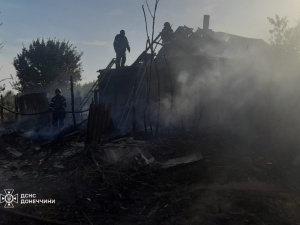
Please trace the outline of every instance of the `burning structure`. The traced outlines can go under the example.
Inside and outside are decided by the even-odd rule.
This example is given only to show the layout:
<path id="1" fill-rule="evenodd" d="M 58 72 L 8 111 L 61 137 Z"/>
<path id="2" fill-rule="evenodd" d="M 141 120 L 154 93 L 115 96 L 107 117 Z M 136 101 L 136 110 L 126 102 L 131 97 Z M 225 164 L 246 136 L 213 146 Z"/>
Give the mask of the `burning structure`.
<path id="1" fill-rule="evenodd" d="M 159 35 L 155 40 L 138 58 L 131 66 L 120 69 L 111 69 L 113 60 L 105 70 L 99 70 L 100 74 L 97 83 L 92 89 L 95 101 L 112 105 L 112 117 L 115 125 L 123 133 L 129 132 L 134 128 L 147 130 L 156 127 L 180 126 L 184 123 L 199 126 L 200 118 L 195 118 L 205 107 L 205 112 L 202 116 L 210 117 L 210 126 L 225 122 L 221 119 L 230 107 L 230 99 L 226 99 L 226 103 L 212 98 L 214 90 L 208 90 L 212 83 L 219 85 L 237 76 L 243 76 L 243 71 L 253 70 L 255 58 L 270 55 L 270 46 L 262 40 L 242 37 L 221 32 L 215 32 L 209 28 L 209 15 L 204 15 L 203 29 L 199 28 L 195 31 L 185 26 L 178 27 L 175 31 L 173 40 L 169 43 L 162 45 L 158 53 L 151 56 L 146 50 L 157 48 L 153 46 L 159 39 Z M 216 111 L 218 115 L 211 113 Z"/>
<path id="2" fill-rule="evenodd" d="M 119 69 L 112 69 L 113 59 L 105 70 L 100 70 L 98 80 L 77 108 L 82 110 L 91 97 L 97 104 L 91 104 L 87 129 L 78 130 L 70 129 L 64 137 L 42 143 L 9 135 L 2 136 L 1 145 L 5 151 L 0 151 L 1 163 L 0 180 L 4 188 L 15 186 L 24 188 L 24 193 L 38 193 L 42 196 L 56 197 L 57 205 L 25 208 L 19 207 L 15 210 L 4 210 L 0 217 L 1 222 L 8 219 L 8 214 L 13 216 L 12 221 L 22 217 L 18 224 L 33 220 L 42 223 L 68 224 L 73 222 L 91 224 L 114 224 L 118 223 L 135 224 L 248 224 L 296 224 L 299 220 L 299 149 L 293 150 L 291 142 L 280 142 L 280 139 L 273 138 L 274 143 L 267 143 L 267 134 L 277 126 L 287 125 L 289 132 L 284 131 L 288 137 L 298 125 L 291 116 L 276 106 L 285 106 L 290 109 L 288 100 L 273 97 L 282 90 L 270 82 L 277 78 L 276 69 L 270 46 L 262 40 L 246 38 L 220 32 L 215 32 L 209 29 L 209 17 L 205 16 L 203 29 L 194 30 L 185 26 L 179 27 L 174 33 L 174 38 L 170 43 L 163 45 L 156 55 L 143 52 L 131 66 Z M 123 135 L 135 129 L 143 129 L 148 132 L 154 132 L 163 128 L 184 128 L 177 132 L 172 132 L 149 139 L 137 140 L 139 136 L 107 139 L 102 139 L 106 131 L 110 132 L 113 128 L 113 123 Z M 231 125 L 256 126 L 256 131 L 264 141 L 251 141 L 249 135 L 226 127 L 225 131 L 219 127 L 212 132 L 200 133 L 199 128 L 225 124 Z M 40 94 L 35 101 L 32 95 L 21 97 L 19 106 L 22 113 L 37 111 L 37 104 L 47 106 L 44 96 Z M 37 103 L 39 98 L 44 103 Z M 17 213 L 21 210 L 27 213 Z M 26 181 L 26 185 L 19 184 Z"/>
<path id="3" fill-rule="evenodd" d="M 272 64 L 272 51 L 269 45 L 262 40 L 242 37 L 222 32 L 216 32 L 209 28 L 209 16 L 205 14 L 202 28 L 196 30 L 182 25 L 176 29 L 170 42 L 161 44 L 160 34 L 146 49 L 131 66 L 118 69 L 112 68 L 115 63 L 113 58 L 105 70 L 98 70 L 100 74 L 97 81 L 85 97 L 81 99 L 81 103 L 74 106 L 76 112 L 86 108 L 86 104 L 93 97 L 94 103 L 103 103 L 110 106 L 110 112 L 114 126 L 123 134 L 138 130 L 152 131 L 161 128 L 175 127 L 196 128 L 203 126 L 213 126 L 228 123 L 236 124 L 239 119 L 244 119 L 238 111 L 240 107 L 253 93 L 250 89 L 255 89 L 258 74 L 271 74 L 261 64 L 268 65 Z M 36 104 L 40 104 L 43 112 L 47 110 L 47 104 L 45 100 L 39 103 L 29 96 L 27 100 L 22 95 L 19 105 L 21 113 L 34 112 L 26 106 L 30 104 L 37 109 Z M 42 120 L 44 125 L 49 122 L 48 114 L 40 115 L 37 124 Z M 160 49 L 157 53 L 153 53 L 156 49 Z M 156 48 L 161 45 L 161 49 Z M 68 105 L 70 111 L 71 104 Z M 151 50 L 152 54 L 147 52 Z"/>

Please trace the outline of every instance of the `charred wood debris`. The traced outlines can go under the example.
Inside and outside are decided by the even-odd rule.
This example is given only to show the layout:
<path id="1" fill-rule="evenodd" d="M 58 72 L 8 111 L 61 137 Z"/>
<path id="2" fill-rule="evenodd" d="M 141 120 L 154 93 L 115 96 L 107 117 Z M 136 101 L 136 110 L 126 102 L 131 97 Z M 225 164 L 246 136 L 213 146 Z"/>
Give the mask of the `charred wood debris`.
<path id="1" fill-rule="evenodd" d="M 170 188 L 173 184 L 165 183 L 160 176 L 162 170 L 179 165 L 202 160 L 202 154 L 195 144 L 196 137 L 194 133 L 186 131 L 162 132 L 158 137 L 150 137 L 140 133 L 117 136 L 110 115 L 110 107 L 103 104 L 92 104 L 86 125 L 70 126 L 51 136 L 44 130 L 30 130 L 14 129 L 13 123 L 11 126 L 6 125 L 1 128 L 0 176 L 2 189 L 9 187 L 20 187 L 20 190 L 30 190 L 56 199 L 55 209 L 61 211 L 54 216 L 54 220 L 49 220 L 49 211 L 55 208 L 47 208 L 47 212 L 35 208 L 27 209 L 19 207 L 15 213 L 10 211 L 4 215 L 0 219 L 6 220 L 13 224 L 19 224 L 13 219 L 18 218 L 27 221 L 34 221 L 45 224 L 80 224 L 93 220 L 85 214 L 84 210 L 89 210 L 88 215 L 101 211 L 109 214 L 117 210 L 126 212 L 128 208 L 121 203 L 127 201 L 127 192 L 132 189 L 137 191 L 146 190 L 159 190 L 163 188 Z M 91 198 L 98 198 L 101 206 L 91 203 Z M 12 218 L 8 221 L 6 216 L 11 214 Z M 103 221 L 111 221 L 108 217 Z M 169 145 L 170 149 L 164 147 Z M 152 209 L 148 209 L 151 214 Z"/>
<path id="2" fill-rule="evenodd" d="M 197 133 L 188 130 L 162 131 L 160 135 L 156 137 L 145 136 L 143 132 L 118 136 L 113 127 L 113 123 L 110 117 L 110 107 L 103 104 L 91 104 L 88 119 L 87 126 L 77 127 L 68 127 L 55 134 L 46 132 L 39 130 L 26 131 L 21 129 L 15 130 L 6 126 L 1 128 L 1 148 L 0 157 L 1 161 L 0 174 L 23 181 L 37 178 L 50 172 L 67 171 L 78 168 L 82 163 L 73 163 L 73 161 L 87 160 L 94 163 L 87 165 L 92 167 L 96 167 L 103 180 L 108 182 L 108 186 L 113 185 L 109 183 L 107 174 L 114 175 L 112 168 L 126 171 L 132 169 L 136 170 L 142 167 L 148 172 L 157 171 L 163 168 L 168 168 L 180 164 L 192 162 L 203 159 L 200 150 L 193 148 L 184 152 L 176 151 L 176 148 L 168 149 L 161 146 L 179 145 L 181 147 L 193 146 Z M 126 178 L 131 178 L 123 172 Z M 190 158 L 185 156 L 191 156 L 191 160 Z"/>

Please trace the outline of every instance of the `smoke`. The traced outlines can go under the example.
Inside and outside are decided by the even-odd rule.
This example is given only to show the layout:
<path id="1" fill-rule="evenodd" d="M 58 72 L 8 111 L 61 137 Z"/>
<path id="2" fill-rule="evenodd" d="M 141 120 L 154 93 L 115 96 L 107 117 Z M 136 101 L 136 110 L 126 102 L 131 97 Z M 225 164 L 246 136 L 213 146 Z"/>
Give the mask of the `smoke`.
<path id="1" fill-rule="evenodd" d="M 290 142 L 297 142 L 297 136 L 300 132 L 300 121 L 299 117 L 300 109 L 300 90 L 298 86 L 300 81 L 299 66 L 296 60 L 280 54 L 270 46 L 259 41 L 257 41 L 243 48 L 231 43 L 217 56 L 209 56 L 209 52 L 219 52 L 214 49 L 205 48 L 207 57 L 211 63 L 209 65 L 204 61 L 199 60 L 196 54 L 194 58 L 188 57 L 182 57 L 180 61 L 172 62 L 172 58 L 167 59 L 172 66 L 172 75 L 174 78 L 175 88 L 174 97 L 168 93 L 163 96 L 161 102 L 162 122 L 164 127 L 173 126 L 181 126 L 186 129 L 198 128 L 199 129 L 212 126 L 230 126 L 236 129 L 246 131 L 253 136 L 262 136 L 266 140 L 283 139 Z M 197 50 L 203 54 L 203 48 Z M 252 42 L 249 38 L 248 42 Z"/>

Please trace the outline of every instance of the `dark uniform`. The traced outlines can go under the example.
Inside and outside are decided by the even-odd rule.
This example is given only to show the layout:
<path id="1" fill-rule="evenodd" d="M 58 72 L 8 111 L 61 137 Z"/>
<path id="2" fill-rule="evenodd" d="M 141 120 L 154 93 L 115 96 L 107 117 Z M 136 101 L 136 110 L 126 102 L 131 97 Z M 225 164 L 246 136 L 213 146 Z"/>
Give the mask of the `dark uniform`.
<path id="1" fill-rule="evenodd" d="M 162 31 L 161 30 L 161 34 L 162 44 L 164 45 L 170 43 L 170 42 L 173 38 L 173 31 L 171 27 L 169 22 L 165 22 L 164 25 L 164 27 Z"/>
<path id="2" fill-rule="evenodd" d="M 126 48 L 130 53 L 130 48 L 129 43 L 126 36 L 125 35 L 125 31 L 121 29 L 120 34 L 117 34 L 114 40 L 114 44 L 113 42 L 115 53 L 116 51 L 116 68 L 120 68 L 120 66 L 124 67 L 126 60 Z"/>
<path id="3" fill-rule="evenodd" d="M 60 128 L 64 126 L 64 120 L 66 116 L 65 109 L 67 105 L 65 97 L 61 95 L 61 91 L 58 89 L 56 89 L 55 92 L 56 95 L 52 98 L 49 106 L 49 110 L 53 111 L 52 118 L 52 124 L 54 128 L 58 128 L 58 124 Z"/>
<path id="4" fill-rule="evenodd" d="M 164 57 L 170 57 L 172 54 L 172 46 L 171 42 L 174 38 L 174 34 L 169 22 L 165 22 L 164 25 L 164 27 L 160 34 L 161 36 L 163 48 L 164 49 L 163 51 Z"/>

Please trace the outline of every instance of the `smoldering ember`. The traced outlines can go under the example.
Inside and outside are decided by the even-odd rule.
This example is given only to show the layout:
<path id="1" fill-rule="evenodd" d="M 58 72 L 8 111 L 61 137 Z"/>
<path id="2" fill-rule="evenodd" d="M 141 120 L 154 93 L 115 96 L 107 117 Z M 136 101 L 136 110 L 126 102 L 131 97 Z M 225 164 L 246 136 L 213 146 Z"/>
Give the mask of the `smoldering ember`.
<path id="1" fill-rule="evenodd" d="M 111 60 L 107 67 L 99 70 L 95 77 L 96 81 L 82 97 L 74 95 L 72 79 L 70 93 L 63 93 L 66 99 L 67 108 L 63 128 L 52 127 L 50 122 L 56 115 L 48 110 L 49 106 L 55 107 L 44 93 L 27 93 L 16 97 L 15 108 L 10 108 L 1 101 L 1 146 L 0 159 L 1 197 L 0 218 L 1 224 L 212 224 L 299 224 L 300 185 L 299 114 L 300 110 L 299 67 L 298 58 L 285 54 L 278 54 L 278 50 L 263 40 L 243 37 L 223 32 L 215 32 L 209 25 L 209 16 L 205 14 L 202 28 L 193 29 L 183 25 L 166 35 L 162 32 L 148 41 L 145 51 L 130 66 L 118 67 L 115 59 Z M 61 91 L 56 90 L 58 97 Z"/>

